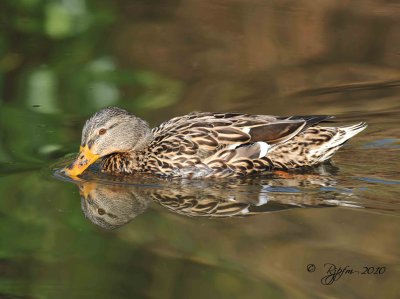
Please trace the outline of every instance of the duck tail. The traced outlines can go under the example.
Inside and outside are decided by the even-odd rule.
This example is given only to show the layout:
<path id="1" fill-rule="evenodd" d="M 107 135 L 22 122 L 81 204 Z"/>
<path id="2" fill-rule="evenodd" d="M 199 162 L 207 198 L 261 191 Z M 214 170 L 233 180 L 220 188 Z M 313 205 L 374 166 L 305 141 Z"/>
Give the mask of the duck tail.
<path id="1" fill-rule="evenodd" d="M 366 122 L 361 122 L 357 124 L 338 127 L 338 133 L 332 139 L 328 144 L 332 147 L 340 146 L 344 144 L 344 142 L 345 142 L 360 132 L 364 130 L 367 126 Z"/>
<path id="2" fill-rule="evenodd" d="M 275 168 L 281 168 L 285 169 L 306 166 L 313 166 L 331 158 L 341 146 L 342 146 L 352 137 L 366 128 L 367 124 L 363 122 L 357 124 L 339 127 L 311 127 L 302 132 L 287 142 L 276 145 L 268 152 L 267 156 L 273 164 Z"/>
<path id="3" fill-rule="evenodd" d="M 311 151 L 313 153 L 319 155 L 318 163 L 322 162 L 331 158 L 335 154 L 337 150 L 341 147 L 350 139 L 357 134 L 364 130 L 367 126 L 366 122 L 361 122 L 357 124 L 338 127 L 336 129 L 336 134 L 333 135 L 331 139 L 323 143 L 318 147 Z"/>

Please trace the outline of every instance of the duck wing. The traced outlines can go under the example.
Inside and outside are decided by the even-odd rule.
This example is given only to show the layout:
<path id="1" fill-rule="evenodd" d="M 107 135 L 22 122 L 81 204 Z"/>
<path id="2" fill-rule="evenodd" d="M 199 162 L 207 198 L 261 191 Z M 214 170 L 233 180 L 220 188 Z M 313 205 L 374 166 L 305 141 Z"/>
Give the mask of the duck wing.
<path id="1" fill-rule="evenodd" d="M 280 117 L 265 115 L 254 115 L 234 113 L 193 113 L 188 115 L 174 118 L 169 121 L 162 124 L 153 130 L 156 142 L 164 142 L 168 141 L 173 144 L 176 139 L 181 140 L 189 140 L 198 145 L 199 149 L 212 150 L 226 147 L 233 148 L 237 146 L 260 141 L 266 142 L 269 144 L 274 144 L 288 140 L 303 130 L 318 123 L 331 118 L 331 116 L 300 116 Z"/>

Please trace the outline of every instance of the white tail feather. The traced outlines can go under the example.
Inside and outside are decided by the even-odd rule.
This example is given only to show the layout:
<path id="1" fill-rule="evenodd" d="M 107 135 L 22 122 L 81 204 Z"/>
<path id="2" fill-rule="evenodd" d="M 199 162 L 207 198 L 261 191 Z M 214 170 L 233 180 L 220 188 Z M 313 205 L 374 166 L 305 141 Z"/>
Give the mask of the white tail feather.
<path id="1" fill-rule="evenodd" d="M 338 129 L 338 133 L 327 145 L 329 148 L 339 146 L 349 139 L 363 130 L 367 127 L 367 124 L 363 122 L 353 125 L 346 126 L 340 127 Z"/>
<path id="2" fill-rule="evenodd" d="M 320 147 L 313 150 L 313 153 L 318 152 L 324 152 L 324 154 L 320 157 L 319 161 L 321 162 L 326 160 L 332 157 L 335 152 L 348 140 L 366 128 L 367 124 L 363 122 L 357 124 L 339 127 L 338 126 L 336 135 L 329 141 L 325 143 Z"/>

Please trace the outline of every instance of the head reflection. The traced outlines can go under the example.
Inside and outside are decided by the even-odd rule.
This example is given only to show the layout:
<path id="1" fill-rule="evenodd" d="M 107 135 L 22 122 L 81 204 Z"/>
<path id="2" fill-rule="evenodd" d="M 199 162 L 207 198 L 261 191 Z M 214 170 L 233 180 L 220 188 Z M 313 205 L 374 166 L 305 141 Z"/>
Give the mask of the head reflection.
<path id="1" fill-rule="evenodd" d="M 146 210 L 148 203 L 147 199 L 139 194 L 138 194 L 131 188 L 122 187 L 117 185 L 106 185 L 90 182 L 80 183 L 79 186 L 82 209 L 86 217 L 95 224 L 105 229 L 115 229 L 127 223 Z"/>
<path id="2" fill-rule="evenodd" d="M 345 199 L 350 195 L 335 188 L 336 182 L 335 177 L 328 173 L 321 173 L 283 174 L 277 177 L 252 178 L 224 180 L 203 180 L 157 181 L 156 185 L 146 185 L 146 180 L 136 185 L 122 184 L 114 185 L 88 181 L 81 181 L 77 183 L 80 190 L 82 210 L 87 218 L 95 224 L 105 229 L 114 229 L 126 224 L 146 210 L 150 202 L 154 202 L 159 205 L 174 213 L 192 217 L 207 217 L 212 218 L 235 217 L 241 217 L 296 208 L 303 207 L 330 207 L 340 205 L 358 207 Z M 350 194 L 353 200 L 354 195 Z"/>

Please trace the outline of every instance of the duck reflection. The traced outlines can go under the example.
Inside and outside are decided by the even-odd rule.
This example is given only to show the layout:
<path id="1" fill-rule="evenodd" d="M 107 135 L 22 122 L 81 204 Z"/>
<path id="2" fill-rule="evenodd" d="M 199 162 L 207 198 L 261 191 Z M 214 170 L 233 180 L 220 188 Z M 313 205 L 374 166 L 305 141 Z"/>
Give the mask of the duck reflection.
<path id="1" fill-rule="evenodd" d="M 173 188 L 160 188 L 156 190 L 146 187 L 138 187 L 115 185 L 104 184 L 92 182 L 81 182 L 79 185 L 82 209 L 85 215 L 90 221 L 99 226 L 106 229 L 115 229 L 127 223 L 146 210 L 150 202 L 155 202 L 169 210 L 175 213 L 195 217 L 225 217 L 242 216 L 258 212 L 250 209 L 267 203 L 268 199 L 266 195 L 260 196 L 258 201 L 250 200 L 246 200 L 244 195 L 233 196 L 228 193 L 225 197 L 222 189 L 213 194 L 211 191 L 202 190 L 198 187 L 185 188 L 185 187 L 180 188 L 176 186 Z"/>
<path id="2" fill-rule="evenodd" d="M 86 217 L 95 224 L 105 229 L 115 229 L 127 223 L 147 209 L 149 201 L 144 195 L 134 191 L 134 188 L 127 187 L 123 187 L 119 185 L 106 185 L 93 182 L 79 182 L 79 188 L 81 199 L 81 207 Z"/>
<path id="3" fill-rule="evenodd" d="M 354 195 L 346 191 L 334 187 L 337 183 L 334 177 L 327 173 L 318 173 L 284 173 L 271 177 L 222 180 L 177 180 L 150 182 L 142 177 L 135 180 L 136 185 L 130 185 L 125 182 L 114 184 L 101 182 L 87 181 L 77 182 L 80 192 L 82 209 L 86 217 L 95 224 L 105 229 L 114 229 L 126 224 L 146 210 L 152 201 L 174 213 L 194 217 L 220 218 L 225 217 L 242 217 L 302 207 L 330 207 L 339 205 L 346 206 L 359 207 L 353 202 L 349 202 L 347 197 Z"/>

